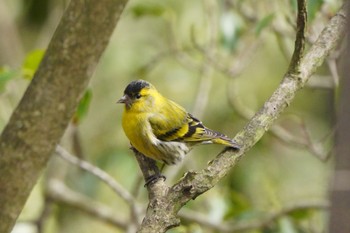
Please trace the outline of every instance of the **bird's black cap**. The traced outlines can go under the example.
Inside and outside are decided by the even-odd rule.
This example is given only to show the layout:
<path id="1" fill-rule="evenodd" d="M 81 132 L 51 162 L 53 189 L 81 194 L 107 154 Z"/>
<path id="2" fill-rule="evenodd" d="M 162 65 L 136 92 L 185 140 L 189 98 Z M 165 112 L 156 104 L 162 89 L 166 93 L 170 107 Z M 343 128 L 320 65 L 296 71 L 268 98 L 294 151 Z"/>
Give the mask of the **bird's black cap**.
<path id="1" fill-rule="evenodd" d="M 124 91 L 124 95 L 125 94 L 131 97 L 140 92 L 143 88 L 152 86 L 147 82 L 143 80 L 135 80 L 128 84 L 128 85 Z"/>

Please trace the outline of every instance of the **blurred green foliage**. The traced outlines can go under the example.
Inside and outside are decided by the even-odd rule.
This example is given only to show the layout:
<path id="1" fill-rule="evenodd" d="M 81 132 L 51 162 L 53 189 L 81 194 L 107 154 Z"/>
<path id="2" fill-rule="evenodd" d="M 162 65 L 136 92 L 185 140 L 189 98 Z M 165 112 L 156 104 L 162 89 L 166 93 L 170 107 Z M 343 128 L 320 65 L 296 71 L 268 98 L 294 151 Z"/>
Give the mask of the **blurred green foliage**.
<path id="1" fill-rule="evenodd" d="M 33 78 L 34 74 L 38 67 L 44 55 L 45 51 L 43 50 L 38 49 L 30 52 L 27 54 L 24 60 L 21 71 L 23 76 L 23 78 L 31 80 Z"/>
<path id="2" fill-rule="evenodd" d="M 256 34 L 259 35 L 260 35 L 260 34 L 264 29 L 265 28 L 269 26 L 272 22 L 274 18 L 274 13 L 272 13 L 268 15 L 263 18 L 257 23 L 256 27 L 255 31 L 256 29 Z"/>
<path id="3" fill-rule="evenodd" d="M 160 4 L 162 3 L 160 2 L 145 1 L 145 2 L 137 4 L 130 9 L 130 11 L 136 18 L 148 16 L 153 16 L 158 17 L 162 15 L 166 10 L 166 6 Z"/>
<path id="4" fill-rule="evenodd" d="M 91 102 L 92 96 L 92 91 L 91 89 L 87 89 L 84 94 L 79 103 L 76 111 L 74 116 L 73 117 L 73 123 L 75 124 L 79 124 L 83 118 L 87 115 L 89 107 Z"/>
<path id="5" fill-rule="evenodd" d="M 74 126 L 69 127 L 61 143 L 75 153 L 74 130 L 78 130 L 81 146 L 84 150 L 86 159 L 108 172 L 125 188 L 136 194 L 138 202 L 147 205 L 147 194 L 140 179 L 140 172 L 121 127 L 121 117 L 123 106 L 115 103 L 121 96 L 126 85 L 132 80 L 140 78 L 150 81 L 166 96 L 182 105 L 200 119 L 209 127 L 231 136 L 243 128 L 248 119 L 242 116 L 242 109 L 237 107 L 237 100 L 243 107 L 243 112 L 254 112 L 258 110 L 277 86 L 286 71 L 294 44 L 294 21 L 297 1 L 253 1 L 219 1 L 205 0 L 181 1 L 131 0 L 126 8 L 88 89 L 82 98 L 73 120 Z M 323 162 L 305 147 L 286 142 L 268 133 L 261 140 L 220 184 L 184 207 L 206 216 L 218 224 L 224 223 L 241 224 L 253 221 L 259 221 L 293 204 L 326 200 L 331 161 Z M 6 64 L 0 64 L 0 103 L 0 129 L 3 128 L 38 67 L 52 33 L 67 2 L 52 0 L 38 21 L 33 15 L 39 8 L 28 7 L 26 2 L 5 0 L 7 7 L 13 16 L 20 33 L 26 56 L 23 60 L 23 67 L 10 67 Z M 327 152 L 331 147 L 331 137 L 325 137 L 331 132 L 334 106 L 332 89 L 307 88 L 300 93 L 277 124 L 295 137 L 316 142 L 325 138 L 321 143 Z M 130 215 L 126 203 L 97 178 L 56 158 L 51 161 L 48 170 L 28 202 L 19 222 L 37 219 L 40 215 L 41 207 L 45 199 L 46 181 L 53 177 L 61 179 L 72 189 L 108 206 L 126 218 Z M 58 202 L 52 209 L 45 223 L 45 233 L 69 232 L 122 232 L 113 226 Z M 301 232 L 324 232 L 326 224 L 326 212 L 320 208 L 302 208 L 282 215 L 263 226 L 245 231 L 254 233 Z M 214 145 L 195 148 L 186 158 L 182 165 L 165 168 L 164 172 L 170 185 L 180 178 L 184 172 L 203 168 L 223 147 Z M 341 0 L 309 0 L 308 4 L 309 22 L 309 36 L 314 37 L 340 5 Z M 220 232 L 195 222 L 184 221 L 182 226 L 168 232 Z M 25 20 L 33 20 L 41 29 L 28 27 Z M 322 75 L 329 75 L 327 65 L 322 70 Z"/>
<path id="6" fill-rule="evenodd" d="M 8 81 L 15 77 L 17 73 L 17 72 L 6 67 L 1 67 L 0 70 L 0 93 L 3 92 Z"/>

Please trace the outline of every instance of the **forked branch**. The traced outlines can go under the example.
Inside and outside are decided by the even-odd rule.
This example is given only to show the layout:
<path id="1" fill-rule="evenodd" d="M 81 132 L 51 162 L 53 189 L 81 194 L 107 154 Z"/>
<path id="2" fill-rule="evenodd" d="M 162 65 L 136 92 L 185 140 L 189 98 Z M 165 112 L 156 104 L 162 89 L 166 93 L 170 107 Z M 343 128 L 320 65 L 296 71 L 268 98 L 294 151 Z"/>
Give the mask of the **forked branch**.
<path id="1" fill-rule="evenodd" d="M 230 171 L 251 147 L 255 145 L 281 114 L 290 104 L 293 100 L 298 90 L 304 87 L 309 78 L 324 61 L 331 51 L 339 44 L 345 33 L 346 15 L 344 6 L 340 10 L 330 21 L 321 33 L 316 41 L 304 56 L 304 46 L 306 21 L 307 17 L 306 12 L 306 5 L 304 0 L 298 0 L 297 28 L 295 48 L 288 71 L 285 74 L 281 83 L 272 95 L 246 125 L 243 130 L 238 133 L 235 140 L 242 145 L 242 149 L 237 152 L 226 149 L 213 159 L 206 168 L 197 172 L 187 172 L 179 182 L 170 187 L 165 184 L 163 178 L 152 184 L 148 187 L 151 194 L 147 212 L 138 233 L 165 232 L 169 229 L 179 224 L 178 212 L 186 203 L 212 188 L 215 185 Z M 143 170 L 151 168 L 147 164 L 143 163 L 140 165 Z"/>

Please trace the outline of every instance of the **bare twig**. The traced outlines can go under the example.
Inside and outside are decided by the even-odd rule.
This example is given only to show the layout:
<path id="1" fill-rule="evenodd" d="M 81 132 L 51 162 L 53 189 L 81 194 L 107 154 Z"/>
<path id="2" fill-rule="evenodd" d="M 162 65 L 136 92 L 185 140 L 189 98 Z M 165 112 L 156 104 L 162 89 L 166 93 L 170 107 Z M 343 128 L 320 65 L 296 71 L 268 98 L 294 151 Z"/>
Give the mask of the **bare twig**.
<path id="1" fill-rule="evenodd" d="M 306 128 L 304 121 L 302 119 L 300 126 L 300 128 L 304 134 L 304 137 L 299 137 L 294 135 L 285 129 L 281 126 L 277 124 L 273 125 L 268 132 L 274 136 L 282 142 L 289 146 L 304 148 L 315 156 L 322 161 L 326 161 L 329 157 L 331 150 L 327 151 L 325 147 L 323 141 L 326 139 L 321 139 L 316 142 L 312 139 L 309 133 Z M 254 112 L 244 104 L 240 102 L 240 98 L 237 95 L 235 89 L 235 84 L 229 87 L 228 98 L 229 102 L 234 109 L 237 114 L 243 118 L 249 120 L 254 114 Z"/>
<path id="2" fill-rule="evenodd" d="M 331 76 L 333 80 L 334 86 L 337 87 L 338 87 L 340 78 L 339 77 L 337 65 L 336 60 L 333 58 L 329 58 L 331 59 L 327 59 L 327 64 L 329 68 L 330 72 L 332 76 Z"/>
<path id="3" fill-rule="evenodd" d="M 119 196 L 128 204 L 131 210 L 131 218 L 134 225 L 138 225 L 140 221 L 140 211 L 133 196 L 125 189 L 114 179 L 107 173 L 99 168 L 91 164 L 72 155 L 61 146 L 59 144 L 56 148 L 56 153 L 62 158 L 71 163 L 92 174 L 99 178 L 99 179 L 105 183 Z"/>
<path id="4" fill-rule="evenodd" d="M 83 195 L 79 193 L 75 192 L 67 187 L 64 183 L 60 181 L 52 178 L 48 184 L 47 190 L 47 196 L 52 200 L 75 208 L 84 212 L 100 219 L 104 221 L 120 228 L 126 230 L 128 226 L 128 222 L 120 216 L 112 209 Z"/>
<path id="5" fill-rule="evenodd" d="M 186 65 L 186 67 L 188 67 L 198 69 L 200 68 L 199 64 L 194 63 L 193 61 L 183 54 L 189 53 L 196 50 L 193 48 L 170 48 L 169 50 L 161 52 L 152 58 L 145 64 L 138 69 L 137 72 L 142 74 L 150 72 L 153 68 L 165 59 L 169 57 L 174 56 L 181 59 L 178 60 L 182 61 L 181 63 Z"/>
<path id="6" fill-rule="evenodd" d="M 306 87 L 313 89 L 318 89 L 318 90 L 322 89 L 326 89 L 327 90 L 335 88 L 337 84 L 335 82 L 334 76 L 329 75 L 325 76 L 317 75 L 313 75 L 310 79 L 306 85 Z"/>
<path id="7" fill-rule="evenodd" d="M 44 207 L 38 219 L 35 220 L 35 224 L 37 227 L 37 233 L 43 233 L 44 231 L 44 225 L 45 223 L 52 211 L 52 206 L 53 204 L 51 199 L 47 197 L 45 197 L 44 203 Z"/>
<path id="8" fill-rule="evenodd" d="M 318 209 L 323 210 L 329 208 L 329 204 L 325 201 L 306 201 L 308 202 L 297 203 L 284 207 L 281 209 L 265 215 L 265 218 L 260 219 L 255 221 L 243 223 L 233 223 L 226 225 L 226 229 L 225 232 L 232 232 L 244 230 L 248 230 L 260 228 L 266 226 L 267 226 L 279 218 L 295 211 L 301 210 L 314 209 Z"/>
<path id="9" fill-rule="evenodd" d="M 44 226 L 48 217 L 49 217 L 52 211 L 53 202 L 47 197 L 45 197 L 44 204 L 44 206 L 38 218 L 33 220 L 19 220 L 17 221 L 22 222 L 30 224 L 35 226 L 36 228 L 36 233 L 44 233 Z"/>
<path id="10" fill-rule="evenodd" d="M 128 203 L 132 202 L 136 202 L 135 201 L 132 195 L 126 190 L 114 179 L 107 173 L 99 168 L 93 165 L 86 161 L 80 159 L 75 156 L 71 155 L 68 151 L 63 148 L 62 146 L 58 145 L 56 148 L 56 152 L 60 157 L 69 162 L 92 174 L 108 185 L 115 193 Z"/>
<path id="11" fill-rule="evenodd" d="M 323 138 L 318 141 L 313 140 L 304 123 L 303 122 L 300 126 L 300 127 L 304 135 L 305 136 L 301 138 L 294 135 L 289 132 L 289 131 L 278 125 L 273 126 L 270 131 L 272 135 L 279 139 L 280 141 L 285 143 L 290 146 L 294 146 L 305 149 L 315 156 L 317 158 L 322 161 L 327 161 L 331 155 L 332 149 L 326 150 L 326 148 L 324 144 L 324 142 L 327 137 Z M 328 134 L 325 136 L 329 136 L 332 135 L 332 132 Z"/>
<path id="12" fill-rule="evenodd" d="M 244 231 L 256 229 L 261 228 L 270 224 L 278 219 L 295 211 L 312 209 L 313 210 L 324 210 L 329 208 L 329 204 L 325 201 L 304 201 L 299 203 L 295 203 L 291 205 L 283 207 L 281 209 L 268 213 L 264 213 L 262 218 L 255 220 L 251 220 L 239 222 L 213 222 L 209 217 L 190 210 L 185 209 L 179 212 L 179 216 L 184 219 L 190 221 L 195 222 L 199 224 L 204 227 L 213 229 L 223 233 L 227 233 L 239 231 Z"/>

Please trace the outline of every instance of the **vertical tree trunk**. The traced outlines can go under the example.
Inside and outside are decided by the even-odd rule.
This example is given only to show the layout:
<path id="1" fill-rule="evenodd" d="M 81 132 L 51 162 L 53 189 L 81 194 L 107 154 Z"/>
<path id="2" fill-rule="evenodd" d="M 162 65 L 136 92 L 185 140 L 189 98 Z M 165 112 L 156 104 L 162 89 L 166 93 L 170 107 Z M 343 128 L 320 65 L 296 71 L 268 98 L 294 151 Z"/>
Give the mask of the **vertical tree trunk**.
<path id="1" fill-rule="evenodd" d="M 10 232 L 32 189 L 65 130 L 81 96 L 84 91 L 100 57 L 106 46 L 119 18 L 127 0 L 71 0 L 48 47 L 47 51 L 41 64 L 26 92 L 0 137 L 0 233 Z"/>

